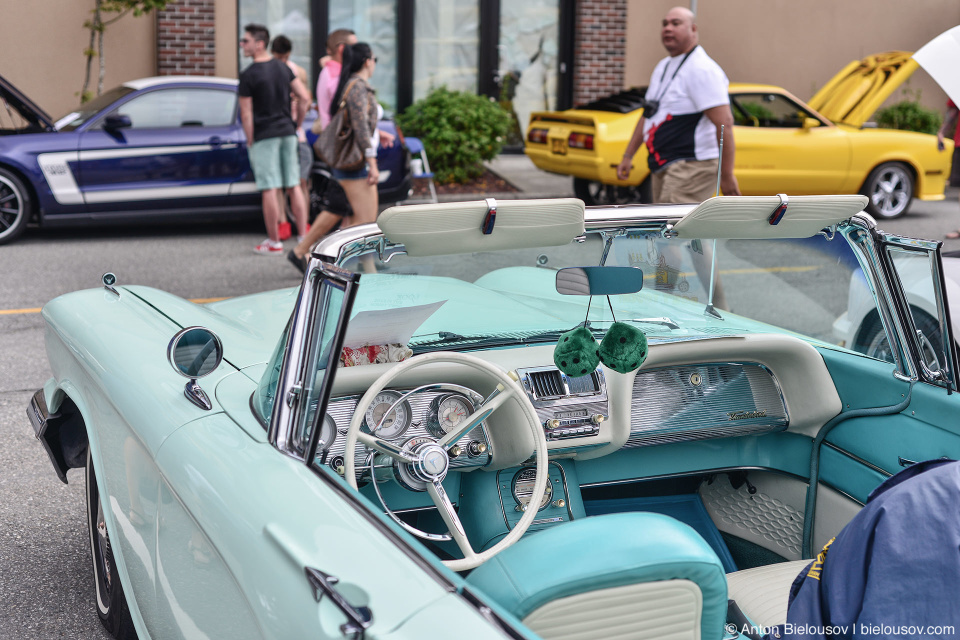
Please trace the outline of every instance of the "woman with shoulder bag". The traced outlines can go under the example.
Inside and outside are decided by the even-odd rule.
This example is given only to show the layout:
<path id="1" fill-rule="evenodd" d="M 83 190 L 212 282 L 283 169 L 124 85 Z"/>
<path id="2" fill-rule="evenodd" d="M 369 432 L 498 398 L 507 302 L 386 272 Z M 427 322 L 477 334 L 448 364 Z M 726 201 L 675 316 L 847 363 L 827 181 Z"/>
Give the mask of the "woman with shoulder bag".
<path id="1" fill-rule="evenodd" d="M 352 128 L 352 140 L 362 153 L 356 155 L 361 159 L 358 167 L 333 167 L 333 176 L 343 188 L 353 211 L 353 216 L 347 226 L 376 222 L 378 206 L 378 186 L 377 148 L 379 144 L 379 133 L 377 127 L 379 106 L 374 90 L 368 82 L 375 69 L 376 59 L 367 43 L 358 43 L 343 48 L 343 68 L 336 92 L 330 106 L 331 126 L 338 111 L 342 108 L 346 110 L 340 122 L 342 128 Z"/>

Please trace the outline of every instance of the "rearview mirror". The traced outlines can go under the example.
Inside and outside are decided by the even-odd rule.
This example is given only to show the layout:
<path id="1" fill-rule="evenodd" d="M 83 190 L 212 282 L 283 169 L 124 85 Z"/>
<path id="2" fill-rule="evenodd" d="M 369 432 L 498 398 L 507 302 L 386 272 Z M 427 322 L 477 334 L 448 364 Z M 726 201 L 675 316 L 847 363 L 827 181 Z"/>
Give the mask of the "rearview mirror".
<path id="1" fill-rule="evenodd" d="M 558 270 L 556 278 L 556 288 L 559 293 L 565 295 L 613 295 L 635 293 L 642 289 L 644 276 L 641 269 L 634 267 L 621 267 L 589 266 L 565 268 Z"/>
<path id="2" fill-rule="evenodd" d="M 821 122 L 815 118 L 809 117 L 803 118 L 802 128 L 806 130 L 817 127 L 821 126 Z"/>

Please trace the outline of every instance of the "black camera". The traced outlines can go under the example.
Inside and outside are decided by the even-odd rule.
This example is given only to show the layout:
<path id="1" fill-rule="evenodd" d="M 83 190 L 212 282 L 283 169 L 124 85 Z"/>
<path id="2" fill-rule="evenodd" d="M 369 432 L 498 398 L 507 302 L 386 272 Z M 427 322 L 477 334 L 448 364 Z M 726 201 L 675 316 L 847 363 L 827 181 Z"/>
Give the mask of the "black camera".
<path id="1" fill-rule="evenodd" d="M 643 117 L 647 119 L 651 118 L 656 114 L 659 107 L 659 100 L 648 100 L 644 98 L 640 102 L 641 106 L 644 110 Z"/>

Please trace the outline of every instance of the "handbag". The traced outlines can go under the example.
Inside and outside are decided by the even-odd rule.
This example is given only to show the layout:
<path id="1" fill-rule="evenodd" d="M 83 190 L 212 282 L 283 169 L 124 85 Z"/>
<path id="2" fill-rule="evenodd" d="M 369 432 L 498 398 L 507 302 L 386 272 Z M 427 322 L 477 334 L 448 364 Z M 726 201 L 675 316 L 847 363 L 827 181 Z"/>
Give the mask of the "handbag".
<path id="1" fill-rule="evenodd" d="M 340 107 L 320 134 L 314 144 L 314 148 L 320 158 L 334 169 L 349 171 L 359 169 L 365 161 L 363 149 L 356 138 L 356 131 L 351 124 L 349 118 L 349 111 L 345 108 L 346 97 L 356 80 L 352 80 L 344 92 Z"/>

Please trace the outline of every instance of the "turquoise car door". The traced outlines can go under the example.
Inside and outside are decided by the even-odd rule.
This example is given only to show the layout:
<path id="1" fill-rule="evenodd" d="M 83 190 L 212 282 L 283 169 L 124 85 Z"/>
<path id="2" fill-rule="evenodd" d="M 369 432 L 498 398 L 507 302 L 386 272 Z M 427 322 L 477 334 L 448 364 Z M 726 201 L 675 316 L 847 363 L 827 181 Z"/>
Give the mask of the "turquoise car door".
<path id="1" fill-rule="evenodd" d="M 822 428 L 812 448 L 811 473 L 821 482 L 865 504 L 870 492 L 888 477 L 918 462 L 937 458 L 960 459 L 960 396 L 957 392 L 956 352 L 947 299 L 947 284 L 943 277 L 940 243 L 917 240 L 876 233 L 875 265 L 886 285 L 882 296 L 891 304 L 884 322 L 891 362 L 826 349 L 822 352 L 843 404 L 842 413 Z M 807 557 L 818 550 L 806 548 Z M 805 536 L 805 546 L 809 547 L 809 536 Z M 808 495 L 808 513 L 812 512 Z"/>

